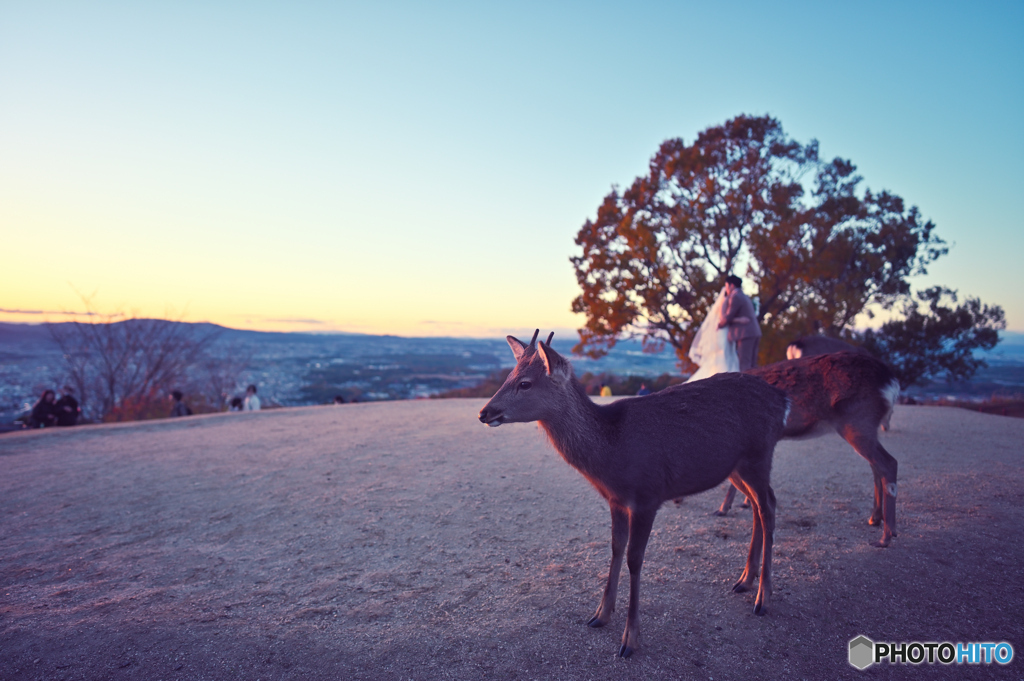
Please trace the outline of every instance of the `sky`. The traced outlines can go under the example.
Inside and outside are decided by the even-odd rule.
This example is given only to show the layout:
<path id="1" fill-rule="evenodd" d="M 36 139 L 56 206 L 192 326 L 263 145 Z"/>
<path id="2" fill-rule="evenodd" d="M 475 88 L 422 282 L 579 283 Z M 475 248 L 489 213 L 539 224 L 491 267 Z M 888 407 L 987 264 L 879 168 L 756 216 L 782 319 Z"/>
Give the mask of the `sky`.
<path id="1" fill-rule="evenodd" d="M 920 209 L 952 248 L 914 286 L 945 285 L 1004 308 L 1010 330 L 1024 331 L 1023 214 L 1019 206 L 1024 177 L 1024 7 L 1023 3 L 613 3 L 59 2 L 6 0 L 0 14 L 0 321 L 39 322 L 87 312 L 163 317 L 260 330 L 340 331 L 418 336 L 499 336 L 537 327 L 569 332 L 583 323 L 569 308 L 578 290 L 571 263 L 575 234 L 614 185 L 629 186 L 666 138 L 694 140 L 698 132 L 742 113 L 775 116 L 800 143 L 818 138 L 823 158 L 850 158 L 872 190 L 889 189 Z"/>

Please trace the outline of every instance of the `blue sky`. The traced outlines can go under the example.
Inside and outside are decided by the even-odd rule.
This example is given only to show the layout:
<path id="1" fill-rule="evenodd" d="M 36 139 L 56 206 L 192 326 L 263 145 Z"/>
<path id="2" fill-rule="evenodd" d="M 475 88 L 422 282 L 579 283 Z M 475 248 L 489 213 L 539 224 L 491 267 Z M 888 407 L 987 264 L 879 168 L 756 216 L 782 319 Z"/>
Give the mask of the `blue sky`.
<path id="1" fill-rule="evenodd" d="M 1024 332 L 1024 298 L 1017 273 L 1024 237 L 1016 196 L 1023 183 L 1024 4 L 867 3 L 858 5 L 725 3 L 356 4 L 7 2 L 0 6 L 0 228 L 7 251 L 0 283 L 0 320 L 33 321 L 82 308 L 81 293 L 97 308 L 213 321 L 234 327 L 490 336 L 539 327 L 569 329 L 582 323 L 568 309 L 577 289 L 570 263 L 575 234 L 613 184 L 629 185 L 666 137 L 693 139 L 699 131 L 741 113 L 775 115 L 800 142 L 818 138 L 823 156 L 851 158 L 871 189 L 890 189 L 921 210 L 953 248 L 918 285 L 944 284 L 1005 308 L 1010 328 Z"/>

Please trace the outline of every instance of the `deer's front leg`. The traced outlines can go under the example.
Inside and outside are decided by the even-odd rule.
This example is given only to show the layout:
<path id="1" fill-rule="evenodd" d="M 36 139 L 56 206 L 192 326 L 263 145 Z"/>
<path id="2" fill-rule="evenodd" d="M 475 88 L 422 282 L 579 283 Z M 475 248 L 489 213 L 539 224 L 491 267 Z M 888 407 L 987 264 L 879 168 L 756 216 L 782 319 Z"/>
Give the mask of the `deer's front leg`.
<path id="1" fill-rule="evenodd" d="M 714 512 L 714 515 L 719 516 L 725 516 L 731 508 L 736 494 L 736 487 L 730 483 L 722 503 L 718 510 Z"/>
<path id="2" fill-rule="evenodd" d="M 614 609 L 622 562 L 630 532 L 629 515 L 624 508 L 611 504 L 612 530 L 612 558 L 605 590 L 603 596 L 596 613 L 588 622 L 589 627 L 602 627 L 609 622 Z"/>
<path id="3" fill-rule="evenodd" d="M 630 576 L 630 583 L 629 604 L 626 627 L 623 633 L 622 642 L 619 653 L 619 657 L 629 657 L 639 646 L 639 620 L 640 576 L 646 548 L 657 510 L 657 508 L 652 510 L 632 511 L 629 517 L 629 540 L 627 558 L 627 565 Z"/>

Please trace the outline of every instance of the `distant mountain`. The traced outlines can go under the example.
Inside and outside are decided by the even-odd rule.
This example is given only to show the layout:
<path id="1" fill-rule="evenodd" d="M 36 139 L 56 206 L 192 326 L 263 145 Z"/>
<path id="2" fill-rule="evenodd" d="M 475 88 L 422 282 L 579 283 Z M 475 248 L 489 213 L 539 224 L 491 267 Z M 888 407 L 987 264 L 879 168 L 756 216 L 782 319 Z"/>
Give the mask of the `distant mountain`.
<path id="1" fill-rule="evenodd" d="M 25 324 L 0 322 L 0 345 L 44 345 L 52 343 L 52 337 L 48 328 L 41 324 Z"/>

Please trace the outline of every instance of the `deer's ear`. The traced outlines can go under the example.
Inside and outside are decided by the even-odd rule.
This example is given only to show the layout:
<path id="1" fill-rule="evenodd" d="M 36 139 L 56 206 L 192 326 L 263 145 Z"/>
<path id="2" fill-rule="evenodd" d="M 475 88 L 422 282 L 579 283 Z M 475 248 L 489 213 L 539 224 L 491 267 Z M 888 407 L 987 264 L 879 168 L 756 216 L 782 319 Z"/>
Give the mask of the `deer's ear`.
<path id="1" fill-rule="evenodd" d="M 506 339 L 518 362 L 526 351 L 526 345 L 513 336 L 507 335 Z"/>
<path id="2" fill-rule="evenodd" d="M 571 368 L 569 363 L 549 346 L 542 342 L 538 344 L 538 351 L 542 358 L 548 375 L 557 378 L 565 379 L 571 374 Z"/>

